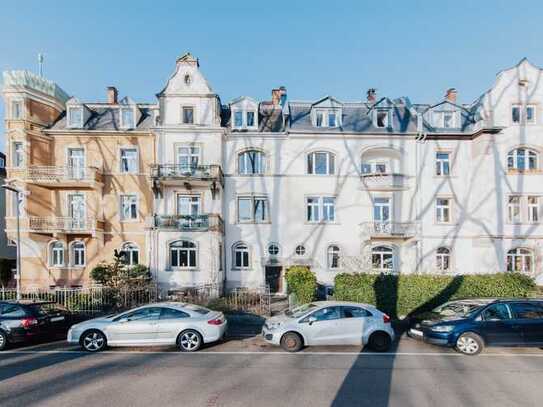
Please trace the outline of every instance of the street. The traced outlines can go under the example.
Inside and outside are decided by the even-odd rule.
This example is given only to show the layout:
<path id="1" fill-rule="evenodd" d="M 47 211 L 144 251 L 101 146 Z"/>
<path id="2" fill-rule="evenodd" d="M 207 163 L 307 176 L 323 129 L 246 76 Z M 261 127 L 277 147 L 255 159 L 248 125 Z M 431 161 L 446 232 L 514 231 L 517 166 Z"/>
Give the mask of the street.
<path id="1" fill-rule="evenodd" d="M 194 354 L 181 353 L 171 348 L 116 348 L 97 354 L 84 353 L 62 341 L 15 348 L 0 354 L 0 406 L 77 406 L 81 405 L 152 406 L 330 406 L 539 406 L 543 397 L 543 351 L 538 349 L 514 348 L 490 348 L 478 357 L 462 356 L 451 350 L 422 344 L 404 336 L 393 352 L 377 354 L 351 347 L 333 347 L 307 348 L 301 353 L 289 354 L 268 345 L 258 336 L 230 340 L 214 346 L 209 346 Z"/>

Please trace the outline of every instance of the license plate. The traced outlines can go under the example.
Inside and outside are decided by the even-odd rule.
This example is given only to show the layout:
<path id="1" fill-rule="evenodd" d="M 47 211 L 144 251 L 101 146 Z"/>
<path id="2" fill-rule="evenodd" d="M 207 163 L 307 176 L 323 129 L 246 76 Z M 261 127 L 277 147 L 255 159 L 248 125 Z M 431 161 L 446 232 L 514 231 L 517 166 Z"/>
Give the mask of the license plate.
<path id="1" fill-rule="evenodd" d="M 52 317 L 50 320 L 51 322 L 55 322 L 64 320 L 64 316 L 60 316 L 58 317 Z"/>
<path id="2" fill-rule="evenodd" d="M 423 332 L 417 329 L 410 329 L 410 334 L 416 336 L 421 337 L 423 336 Z"/>

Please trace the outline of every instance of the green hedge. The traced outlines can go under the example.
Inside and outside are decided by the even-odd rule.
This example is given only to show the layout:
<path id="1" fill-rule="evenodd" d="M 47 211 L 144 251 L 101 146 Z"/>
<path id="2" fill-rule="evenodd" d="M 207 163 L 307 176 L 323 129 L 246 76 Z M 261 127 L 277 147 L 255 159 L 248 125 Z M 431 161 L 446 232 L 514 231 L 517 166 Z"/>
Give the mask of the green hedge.
<path id="1" fill-rule="evenodd" d="M 382 311 L 395 318 L 429 310 L 450 300 L 463 298 L 486 297 L 528 297 L 535 293 L 536 287 L 532 279 L 527 276 L 514 273 L 503 273 L 483 275 L 459 275 L 455 276 L 421 275 L 350 274 L 342 273 L 335 277 L 334 297 L 338 300 L 353 301 L 372 304 Z"/>
<path id="2" fill-rule="evenodd" d="M 302 266 L 293 266 L 287 269 L 285 276 L 287 283 L 289 293 L 294 293 L 299 304 L 307 303 L 312 301 L 316 298 L 317 280 L 315 275 L 308 267 Z"/>

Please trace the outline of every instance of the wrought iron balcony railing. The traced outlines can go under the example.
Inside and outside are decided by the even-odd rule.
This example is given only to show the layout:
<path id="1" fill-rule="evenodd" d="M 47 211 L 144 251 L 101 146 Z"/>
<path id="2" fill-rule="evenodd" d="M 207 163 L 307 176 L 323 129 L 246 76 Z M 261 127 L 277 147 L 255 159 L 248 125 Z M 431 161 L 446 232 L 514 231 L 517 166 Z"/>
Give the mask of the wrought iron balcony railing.
<path id="1" fill-rule="evenodd" d="M 418 232 L 418 224 L 413 222 L 398 222 L 378 221 L 373 222 L 365 222 L 361 224 L 363 234 L 372 237 L 392 237 L 407 238 L 416 236 Z"/>
<path id="2" fill-rule="evenodd" d="M 152 219 L 152 227 L 159 229 L 186 231 L 218 231 L 223 234 L 224 230 L 224 224 L 222 218 L 217 214 L 205 214 L 201 215 L 155 215 Z"/>
<path id="3" fill-rule="evenodd" d="M 98 227 L 98 221 L 94 218 L 53 217 L 28 217 L 28 228 L 32 231 L 46 233 L 53 233 L 57 232 L 66 233 L 94 233 Z"/>
<path id="4" fill-rule="evenodd" d="M 64 184 L 74 184 L 102 182 L 102 174 L 97 168 L 93 167 L 52 166 L 28 166 L 30 167 L 19 169 L 11 169 L 8 177 L 21 177 L 27 182 L 45 185 L 57 185 L 61 186 Z"/>
<path id="5" fill-rule="evenodd" d="M 151 175 L 153 178 L 166 179 L 183 179 L 206 180 L 212 181 L 219 180 L 223 184 L 224 175 L 219 164 L 191 166 L 175 164 L 159 164 L 151 166 Z"/>

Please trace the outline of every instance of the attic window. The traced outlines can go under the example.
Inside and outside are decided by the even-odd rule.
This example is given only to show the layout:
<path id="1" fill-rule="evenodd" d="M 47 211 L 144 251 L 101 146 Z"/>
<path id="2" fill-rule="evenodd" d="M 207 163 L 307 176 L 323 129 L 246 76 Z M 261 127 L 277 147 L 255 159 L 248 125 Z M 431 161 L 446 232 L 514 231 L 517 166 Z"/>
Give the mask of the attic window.
<path id="1" fill-rule="evenodd" d="M 375 123 L 376 127 L 380 128 L 384 128 L 389 127 L 389 112 L 386 110 L 377 110 L 375 116 Z"/>
<path id="2" fill-rule="evenodd" d="M 133 128 L 135 127 L 134 122 L 134 109 L 132 108 L 122 108 L 121 111 L 121 127 L 126 129 Z"/>
<path id="3" fill-rule="evenodd" d="M 454 113 L 452 112 L 444 112 L 442 113 L 443 119 L 443 127 L 446 128 L 450 128 L 455 127 L 454 124 Z"/>
<path id="4" fill-rule="evenodd" d="M 434 121 L 435 127 L 444 128 L 453 128 L 458 127 L 456 121 L 457 116 L 456 112 L 450 111 L 440 111 L 438 112 L 434 112 Z"/>
<path id="5" fill-rule="evenodd" d="M 314 126 L 321 128 L 335 128 L 340 126 L 340 111 L 337 109 L 320 109 L 315 111 L 314 116 Z"/>
<path id="6" fill-rule="evenodd" d="M 182 123 L 185 124 L 194 124 L 194 107 L 190 106 L 183 106 L 182 109 Z"/>
<path id="7" fill-rule="evenodd" d="M 68 127 L 73 128 L 82 128 L 83 126 L 83 108 L 81 107 L 69 107 L 68 110 Z"/>
<path id="8" fill-rule="evenodd" d="M 189 74 L 185 74 L 184 77 L 184 82 L 188 87 L 191 84 L 192 80 L 190 75 Z"/>
<path id="9" fill-rule="evenodd" d="M 11 119 L 16 120 L 18 120 L 22 118 L 22 101 L 18 100 L 15 100 L 11 102 Z"/>
<path id="10" fill-rule="evenodd" d="M 256 112 L 252 110 L 236 109 L 232 110 L 233 120 L 232 125 L 234 129 L 255 129 L 257 126 L 255 116 L 256 118 Z"/>

